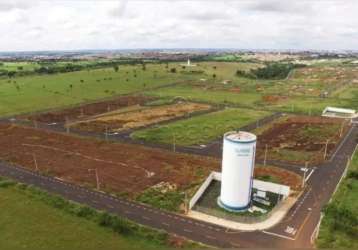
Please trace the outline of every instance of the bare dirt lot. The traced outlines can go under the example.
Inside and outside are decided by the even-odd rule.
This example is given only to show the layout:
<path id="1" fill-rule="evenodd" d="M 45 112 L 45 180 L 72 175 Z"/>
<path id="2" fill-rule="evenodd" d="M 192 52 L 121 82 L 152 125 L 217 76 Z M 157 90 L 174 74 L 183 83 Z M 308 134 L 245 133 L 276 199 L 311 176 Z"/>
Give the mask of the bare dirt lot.
<path id="1" fill-rule="evenodd" d="M 289 186 L 293 189 L 296 190 L 300 190 L 301 188 L 302 181 L 302 177 L 295 173 L 277 167 L 273 167 L 272 166 L 268 167 L 255 167 L 255 178 L 257 178 L 269 176 L 270 179 L 275 179 L 277 183 Z M 266 180 L 269 181 L 271 180 Z"/>
<path id="2" fill-rule="evenodd" d="M 177 153 L 135 145 L 112 143 L 86 138 L 75 137 L 59 133 L 49 132 L 14 125 L 0 124 L 0 159 L 34 170 L 36 169 L 35 159 L 39 172 L 58 177 L 67 181 L 92 187 L 96 187 L 95 168 L 98 172 L 101 186 L 104 190 L 128 195 L 132 197 L 159 183 L 169 183 L 175 185 L 179 190 L 190 188 L 194 185 L 200 185 L 211 171 L 220 171 L 221 165 L 218 159 Z M 300 182 L 295 174 L 279 169 L 271 167 L 260 167 L 255 170 L 255 176 L 270 176 L 291 187 L 295 188 Z"/>
<path id="3" fill-rule="evenodd" d="M 71 127 L 81 131 L 98 132 L 105 132 L 107 128 L 110 132 L 116 132 L 135 128 L 142 127 L 161 122 L 184 116 L 195 112 L 209 110 L 212 106 L 205 104 L 191 103 L 179 102 L 179 103 L 154 107 L 143 107 L 134 108 L 127 112 L 112 112 L 98 116 L 92 119 L 88 119 L 85 121 L 81 121 L 70 124 Z"/>
<path id="4" fill-rule="evenodd" d="M 112 100 L 110 100 L 93 103 L 83 105 L 71 108 L 55 111 L 33 115 L 34 116 L 20 117 L 31 120 L 35 120 L 39 122 L 48 123 L 55 123 L 64 122 L 67 120 L 75 120 L 80 118 L 82 119 L 91 116 L 96 115 L 113 110 L 137 104 L 141 105 L 148 101 L 152 100 L 154 98 L 143 96 L 122 96 Z"/>
<path id="5" fill-rule="evenodd" d="M 311 164 L 316 164 L 324 161 L 324 155 L 326 144 L 327 144 L 327 158 L 331 155 L 339 142 L 343 137 L 349 128 L 349 124 L 340 119 L 336 119 L 320 117 L 302 116 L 291 116 L 272 123 L 267 125 L 263 128 L 253 132 L 258 134 L 257 156 L 261 159 L 264 159 L 266 144 L 268 149 L 267 154 L 267 159 L 272 160 L 276 160 L 303 164 L 307 161 Z"/>
<path id="6" fill-rule="evenodd" d="M 161 150 L 148 148 L 136 145 L 114 144 L 91 139 L 74 137 L 63 134 L 42 131 L 13 125 L 0 124 L 0 159 L 5 160 L 35 170 L 34 156 L 37 162 L 39 171 L 76 183 L 94 187 L 96 184 L 94 171 L 88 169 L 97 169 L 102 187 L 106 190 L 121 193 L 126 193 L 131 196 L 161 182 L 168 182 L 176 185 L 179 189 L 191 184 L 203 180 L 211 170 L 219 168 L 220 164 L 216 159 L 174 153 Z"/>

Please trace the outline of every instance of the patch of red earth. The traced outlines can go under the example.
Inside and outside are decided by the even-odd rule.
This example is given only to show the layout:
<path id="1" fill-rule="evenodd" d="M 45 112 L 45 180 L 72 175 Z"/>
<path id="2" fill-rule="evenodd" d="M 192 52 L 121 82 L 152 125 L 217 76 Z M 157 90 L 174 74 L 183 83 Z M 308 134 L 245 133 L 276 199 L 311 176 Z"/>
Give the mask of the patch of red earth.
<path id="1" fill-rule="evenodd" d="M 35 170 L 34 157 L 35 155 L 39 171 L 58 177 L 70 182 L 95 187 L 96 183 L 94 172 L 88 169 L 97 169 L 102 189 L 119 193 L 126 193 L 130 196 L 134 196 L 144 190 L 160 182 L 168 182 L 176 185 L 180 188 L 185 187 L 193 183 L 201 182 L 212 170 L 217 170 L 220 166 L 219 161 L 211 158 L 175 153 L 163 150 L 148 148 L 143 146 L 104 142 L 87 138 L 74 137 L 69 135 L 39 130 L 12 125 L 0 124 L 0 159 L 31 169 Z M 203 173 L 200 177 L 197 173 Z"/>
<path id="2" fill-rule="evenodd" d="M 281 184 L 289 186 L 293 189 L 296 190 L 300 190 L 301 188 L 302 181 L 302 177 L 295 173 L 290 171 L 275 167 L 256 167 L 254 171 L 255 177 L 264 176 L 272 176 L 276 178 L 280 181 Z"/>
<path id="3" fill-rule="evenodd" d="M 234 88 L 232 88 L 231 87 L 230 92 L 239 93 L 241 92 L 241 89 L 238 87 Z"/>
<path id="4" fill-rule="evenodd" d="M 33 115 L 34 116 L 21 117 L 32 121 L 36 121 L 46 123 L 54 123 L 65 122 L 66 119 L 71 120 L 76 120 L 76 119 L 89 117 L 95 115 L 101 114 L 108 111 L 130 106 L 135 105 L 141 105 L 149 101 L 155 99 L 151 97 L 141 96 L 122 96 L 115 99 L 93 103 L 81 105 L 76 107 L 55 111 Z"/>
<path id="5" fill-rule="evenodd" d="M 327 155 L 329 155 L 333 152 L 340 140 L 340 128 L 342 125 L 342 120 L 340 119 L 327 118 L 323 117 L 299 116 L 289 118 L 283 122 L 274 123 L 269 129 L 265 130 L 262 134 L 258 135 L 257 152 L 258 157 L 262 159 L 263 158 L 266 145 L 268 144 L 269 150 L 276 148 L 277 149 L 286 149 L 294 151 L 309 152 L 317 152 L 315 159 L 311 159 L 316 163 L 322 162 L 322 153 L 325 148 L 326 142 L 329 138 L 329 142 L 327 148 Z M 306 137 L 302 137 L 299 130 L 308 129 L 315 129 L 318 131 L 322 130 L 328 126 L 333 126 L 337 127 L 337 131 L 333 137 L 326 138 L 322 133 L 321 139 Z M 347 132 L 350 127 L 346 122 L 343 127 L 343 135 Z"/>
<path id="6" fill-rule="evenodd" d="M 286 96 L 272 95 L 264 95 L 263 97 L 262 95 L 262 100 L 266 103 L 271 104 L 275 104 L 281 101 L 283 101 L 287 100 L 287 97 Z"/>

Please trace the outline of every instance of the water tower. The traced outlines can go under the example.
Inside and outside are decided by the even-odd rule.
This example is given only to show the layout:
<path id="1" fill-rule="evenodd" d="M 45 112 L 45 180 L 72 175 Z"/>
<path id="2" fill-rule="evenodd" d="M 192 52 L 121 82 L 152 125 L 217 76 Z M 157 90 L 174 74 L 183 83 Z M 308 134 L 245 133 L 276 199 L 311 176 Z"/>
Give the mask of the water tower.
<path id="1" fill-rule="evenodd" d="M 241 131 L 235 132 L 229 132 L 224 135 L 223 144 L 223 152 L 221 186 L 221 192 L 218 201 L 219 206 L 227 210 L 235 212 L 246 210 L 250 206 L 251 198 L 251 193 L 253 181 L 253 175 L 255 162 L 256 140 L 256 136 L 251 133 Z"/>

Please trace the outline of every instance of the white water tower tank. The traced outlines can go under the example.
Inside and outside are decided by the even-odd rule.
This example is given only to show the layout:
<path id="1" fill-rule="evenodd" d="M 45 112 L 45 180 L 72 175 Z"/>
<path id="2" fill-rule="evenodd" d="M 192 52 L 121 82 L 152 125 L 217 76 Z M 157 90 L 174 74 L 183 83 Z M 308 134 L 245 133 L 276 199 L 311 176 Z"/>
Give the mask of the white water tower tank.
<path id="1" fill-rule="evenodd" d="M 223 144 L 223 152 L 221 186 L 221 193 L 218 199 L 218 204 L 225 209 L 232 211 L 240 211 L 245 210 L 250 206 L 252 185 L 253 183 L 253 177 L 255 161 L 256 141 L 256 136 L 251 133 L 241 131 L 235 132 L 229 132 L 224 135 Z"/>

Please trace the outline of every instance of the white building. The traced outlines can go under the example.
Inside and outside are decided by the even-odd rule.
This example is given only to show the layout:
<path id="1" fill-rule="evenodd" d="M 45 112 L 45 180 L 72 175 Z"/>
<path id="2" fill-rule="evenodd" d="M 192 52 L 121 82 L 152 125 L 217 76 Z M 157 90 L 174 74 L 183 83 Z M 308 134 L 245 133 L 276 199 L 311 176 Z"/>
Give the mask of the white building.
<path id="1" fill-rule="evenodd" d="M 221 190 L 220 196 L 218 199 L 218 204 L 225 209 L 233 211 L 238 211 L 247 209 L 250 205 L 251 199 L 251 194 L 253 182 L 253 177 L 255 162 L 256 140 L 256 136 L 250 133 L 241 131 L 239 132 L 229 132 L 224 135 L 223 148 L 222 173 Z"/>
<path id="2" fill-rule="evenodd" d="M 355 118 L 358 116 L 356 110 L 350 109 L 339 108 L 333 107 L 327 107 L 323 110 L 322 115 L 322 116 L 326 117 L 341 118 L 350 119 Z"/>

